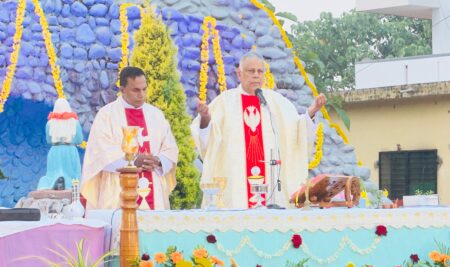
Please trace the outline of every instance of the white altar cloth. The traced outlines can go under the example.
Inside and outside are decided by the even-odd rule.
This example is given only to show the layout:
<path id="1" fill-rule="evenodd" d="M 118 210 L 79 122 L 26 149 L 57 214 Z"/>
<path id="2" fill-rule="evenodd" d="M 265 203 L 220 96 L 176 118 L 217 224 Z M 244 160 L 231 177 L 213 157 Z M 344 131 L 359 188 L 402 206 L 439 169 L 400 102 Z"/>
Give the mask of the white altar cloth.
<path id="1" fill-rule="evenodd" d="M 315 209 L 307 211 L 295 209 L 285 210 L 230 210 L 208 211 L 201 210 L 141 211 L 136 212 L 140 231 L 148 232 L 156 231 L 163 232 L 173 231 L 179 233 L 185 231 L 193 233 L 202 232 L 250 231 L 254 232 L 261 231 L 270 232 L 275 231 L 284 232 L 293 231 L 297 232 L 306 231 L 314 232 L 319 230 L 327 232 L 333 230 L 341 231 L 345 229 L 357 230 L 361 228 L 372 229 L 378 225 L 397 228 L 407 228 L 450 227 L 450 207 L 418 207 L 414 208 L 382 209 L 341 208 Z M 87 218 L 101 220 L 112 224 L 112 241 L 111 248 L 117 248 L 119 240 L 121 210 L 92 210 L 87 212 Z"/>

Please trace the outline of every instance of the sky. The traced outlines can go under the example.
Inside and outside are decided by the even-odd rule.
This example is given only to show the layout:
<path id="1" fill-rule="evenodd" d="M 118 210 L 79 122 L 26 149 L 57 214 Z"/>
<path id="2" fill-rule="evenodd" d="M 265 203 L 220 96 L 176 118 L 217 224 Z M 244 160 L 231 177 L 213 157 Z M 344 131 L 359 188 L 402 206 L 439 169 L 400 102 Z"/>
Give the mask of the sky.
<path id="1" fill-rule="evenodd" d="M 342 13 L 350 10 L 355 7 L 355 0 L 268 0 L 276 7 L 276 12 L 287 11 L 292 13 L 297 16 L 298 21 L 314 20 L 319 18 L 321 12 L 331 12 L 335 17 L 339 17 Z M 285 29 L 289 29 L 291 27 L 284 27 Z"/>

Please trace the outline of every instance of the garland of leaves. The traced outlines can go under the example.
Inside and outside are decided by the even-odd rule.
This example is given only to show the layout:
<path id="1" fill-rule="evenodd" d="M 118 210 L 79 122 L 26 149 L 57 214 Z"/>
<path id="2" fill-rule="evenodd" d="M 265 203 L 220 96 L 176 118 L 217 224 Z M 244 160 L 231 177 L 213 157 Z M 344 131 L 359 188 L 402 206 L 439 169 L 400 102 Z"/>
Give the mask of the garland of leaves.
<path id="1" fill-rule="evenodd" d="M 42 32 L 45 45 L 53 78 L 54 84 L 58 97 L 59 98 L 65 98 L 62 82 L 60 78 L 60 71 L 59 67 L 56 63 L 56 54 L 51 40 L 51 36 L 50 32 L 48 28 L 48 24 L 44 13 L 40 5 L 39 0 L 33 0 L 35 7 L 35 11 L 39 18 L 40 23 L 42 28 Z"/>
<path id="2" fill-rule="evenodd" d="M 227 90 L 226 82 L 226 78 L 224 69 L 224 65 L 221 51 L 220 42 L 219 32 L 216 28 L 216 19 L 210 16 L 206 16 L 203 21 L 202 28 L 203 31 L 201 49 L 201 64 L 199 78 L 199 99 L 202 101 L 206 101 L 206 96 L 207 90 L 206 86 L 208 78 L 209 45 L 210 36 L 212 36 L 213 52 L 217 66 L 218 77 L 218 81 L 220 92 Z"/>
<path id="3" fill-rule="evenodd" d="M 254 6 L 265 11 L 269 16 L 272 20 L 275 25 L 279 28 L 282 38 L 288 48 L 293 48 L 292 44 L 282 26 L 278 20 L 275 16 L 272 11 L 271 11 L 261 3 L 256 0 L 250 0 Z M 302 76 L 307 84 L 311 89 L 314 96 L 317 96 L 318 94 L 317 90 L 313 83 L 310 81 L 309 77 L 306 72 L 298 57 L 296 56 L 294 51 L 292 51 L 294 57 L 294 61 Z M 334 124 L 332 127 L 336 129 L 338 134 L 342 137 L 345 142 L 346 139 L 348 144 L 348 139 L 338 125 Z M 326 121 L 330 122 L 330 118 L 325 106 L 320 109 Z"/>
<path id="4" fill-rule="evenodd" d="M 18 59 L 20 48 L 20 42 L 22 37 L 23 27 L 22 23 L 23 21 L 26 5 L 25 0 L 19 0 L 18 3 L 16 13 L 16 21 L 15 23 L 16 27 L 16 31 L 13 37 L 13 42 L 12 46 L 13 50 L 10 56 L 10 64 L 7 69 L 0 96 L 0 113 L 3 112 L 3 108 L 9 96 L 11 87 L 12 80 L 14 76 Z"/>

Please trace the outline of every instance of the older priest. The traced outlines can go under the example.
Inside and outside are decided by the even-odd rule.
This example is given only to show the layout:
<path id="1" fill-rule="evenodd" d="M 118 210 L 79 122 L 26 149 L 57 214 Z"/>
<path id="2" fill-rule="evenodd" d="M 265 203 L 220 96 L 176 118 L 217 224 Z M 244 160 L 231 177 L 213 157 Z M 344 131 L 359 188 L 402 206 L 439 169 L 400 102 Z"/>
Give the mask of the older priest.
<path id="1" fill-rule="evenodd" d="M 145 75 L 141 69 L 134 67 L 125 67 L 120 74 L 120 87 L 122 94 L 117 100 L 101 108 L 96 116 L 90 132 L 83 167 L 81 192 L 87 201 L 87 208 L 106 209 L 118 208 L 120 204 L 120 185 L 119 174 L 116 170 L 127 165 L 121 147 L 123 126 L 137 126 L 141 127 L 141 133 L 139 153 L 135 161 L 135 165 L 142 168 L 143 172 L 139 174 L 139 182 L 138 186 L 145 194 L 140 195 L 137 201 L 140 208 L 161 210 L 170 208 L 169 195 L 176 185 L 175 172 L 178 156 L 178 149 L 169 124 L 160 110 L 152 105 L 145 103 L 147 86 Z"/>
<path id="2" fill-rule="evenodd" d="M 265 176 L 265 183 L 269 184 L 269 193 L 264 195 L 263 205 L 268 204 L 276 204 L 283 207 L 287 207 L 290 194 L 296 191 L 308 175 L 308 161 L 309 151 L 314 141 L 315 127 L 311 119 L 315 114 L 326 102 L 325 95 L 319 95 L 308 109 L 309 116 L 298 114 L 294 105 L 278 93 L 272 90 L 259 89 L 263 84 L 265 71 L 263 58 L 255 52 L 249 52 L 241 58 L 239 67 L 236 71 L 241 83 L 238 88 L 223 92 L 211 102 L 210 106 L 200 102 L 198 106 L 199 116 L 192 122 L 191 129 L 203 161 L 202 183 L 211 182 L 214 177 L 227 177 L 228 183 L 223 196 L 225 205 L 229 208 L 235 208 L 244 209 L 254 207 L 256 201 L 250 190 L 250 178 Z M 271 158 L 281 161 L 280 174 L 277 167 L 271 178 L 271 167 L 268 163 Z M 261 95 L 256 97 L 258 90 Z"/>

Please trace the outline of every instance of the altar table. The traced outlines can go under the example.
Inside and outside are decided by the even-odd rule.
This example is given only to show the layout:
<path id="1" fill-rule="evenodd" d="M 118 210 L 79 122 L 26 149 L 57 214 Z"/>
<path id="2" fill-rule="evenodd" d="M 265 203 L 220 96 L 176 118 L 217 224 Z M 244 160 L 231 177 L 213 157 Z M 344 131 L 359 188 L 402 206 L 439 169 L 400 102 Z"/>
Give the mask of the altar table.
<path id="1" fill-rule="evenodd" d="M 95 260 L 105 253 L 105 248 L 109 246 L 109 238 L 110 228 L 109 224 L 102 221 L 81 219 L 77 220 L 55 220 L 33 221 L 10 221 L 0 222 L 0 267 L 45 267 L 49 266 L 36 258 L 41 257 L 54 261 L 59 261 L 63 260 L 48 249 L 52 249 L 64 254 L 58 245 L 68 250 L 72 255 L 76 255 L 76 244 L 82 239 L 86 240 L 84 246 L 89 252 L 89 259 Z M 23 259 L 26 257 L 31 257 L 33 258 Z"/>
<path id="2" fill-rule="evenodd" d="M 435 241 L 450 245 L 450 207 L 424 208 L 413 208 L 385 209 L 337 208 L 305 211 L 301 210 L 266 210 L 220 211 L 187 210 L 183 211 L 139 211 L 138 215 L 140 247 L 141 253 L 148 253 L 152 255 L 157 252 L 164 252 L 170 246 L 175 246 L 183 253 L 185 258 L 189 258 L 196 247 L 201 246 L 207 249 L 210 255 L 214 255 L 225 261 L 225 266 L 229 266 L 229 257 L 233 258 L 240 267 L 267 266 L 286 266 L 287 261 L 294 262 L 309 258 L 306 266 L 345 266 L 352 261 L 357 267 L 366 264 L 378 267 L 390 267 L 400 265 L 412 254 L 418 254 L 421 259 L 428 259 L 428 253 L 437 249 Z M 112 248 L 117 247 L 119 241 L 120 211 L 90 211 L 87 216 L 112 222 Z M 291 241 L 293 234 L 299 234 L 303 242 L 298 249 L 294 248 Z M 375 232 L 377 226 L 384 226 L 387 230 L 386 236 L 378 236 Z M 216 238 L 217 243 L 208 243 L 206 237 L 211 234 Z"/>

